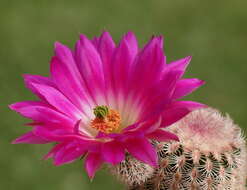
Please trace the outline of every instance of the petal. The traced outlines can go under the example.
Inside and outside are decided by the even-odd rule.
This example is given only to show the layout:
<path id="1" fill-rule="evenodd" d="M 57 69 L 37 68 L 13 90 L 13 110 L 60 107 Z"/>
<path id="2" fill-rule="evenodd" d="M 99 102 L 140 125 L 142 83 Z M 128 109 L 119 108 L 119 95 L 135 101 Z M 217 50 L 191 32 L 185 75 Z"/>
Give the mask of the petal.
<path id="1" fill-rule="evenodd" d="M 122 39 L 122 41 L 126 41 L 128 47 L 132 58 L 133 58 L 137 55 L 138 51 L 138 43 L 136 37 L 133 32 L 130 31 L 124 35 Z"/>
<path id="2" fill-rule="evenodd" d="M 70 143 L 65 146 L 57 152 L 56 153 L 54 159 L 54 164 L 58 166 L 66 163 L 70 163 L 82 156 L 86 153 L 86 151 L 85 147 L 81 146 L 77 143 L 71 142 L 73 143 Z"/>
<path id="3" fill-rule="evenodd" d="M 196 79 L 184 79 L 182 80 L 181 80 L 177 82 L 175 90 L 173 95 L 173 99 L 178 99 L 191 93 L 199 87 L 203 85 L 204 84 L 206 83 L 202 80 Z"/>
<path id="4" fill-rule="evenodd" d="M 60 61 L 57 57 L 53 57 L 51 61 L 51 73 L 52 77 L 59 89 L 78 109 L 82 110 L 83 114 L 82 116 L 84 120 L 88 120 L 88 118 L 92 118 L 93 116 L 92 111 L 91 111 L 93 106 L 94 108 L 94 103 L 92 103 L 92 99 L 89 96 L 85 86 L 83 87 L 82 83 L 80 81 L 83 79 L 78 78 L 79 72 L 76 68 L 71 69 L 71 66 L 66 66 L 69 64 L 64 64 L 64 62 Z"/>
<path id="5" fill-rule="evenodd" d="M 93 45 L 94 45 L 97 50 L 99 45 L 100 39 L 99 37 L 98 37 L 93 37 L 93 39 L 91 41 Z"/>
<path id="6" fill-rule="evenodd" d="M 141 101 L 140 104 L 142 104 L 143 108 L 143 110 L 140 115 L 141 115 L 141 120 L 145 120 L 156 115 L 159 115 L 171 101 L 176 85 L 180 75 L 181 75 L 181 71 L 177 70 L 172 70 L 165 75 L 162 80 L 159 81 L 156 85 L 151 88 L 146 92 L 144 97 Z"/>
<path id="7" fill-rule="evenodd" d="M 68 133 L 68 132 L 63 130 L 55 129 L 54 130 L 48 129 L 42 126 L 37 126 L 33 131 L 33 132 L 36 136 L 41 137 L 47 140 L 57 142 L 62 142 L 74 140 L 79 140 L 81 142 L 86 142 L 84 141 L 91 142 L 92 144 L 94 143 L 93 139 L 92 139 L 88 137 L 72 133 Z"/>
<path id="8" fill-rule="evenodd" d="M 131 125 L 124 129 L 124 131 L 139 131 L 143 133 L 144 134 L 152 133 L 153 132 L 160 127 L 160 126 L 162 119 L 159 117 L 160 118 L 154 117 L 151 119 L 147 120 L 143 122 L 138 123 L 138 122 L 133 125 Z"/>
<path id="9" fill-rule="evenodd" d="M 39 98 L 44 99 L 44 97 L 37 91 L 35 87 L 33 87 L 32 83 L 42 84 L 56 88 L 55 87 L 55 85 L 50 78 L 45 77 L 37 75 L 24 74 L 23 76 L 26 87 L 30 89 L 33 93 L 37 95 Z"/>
<path id="10" fill-rule="evenodd" d="M 205 105 L 200 103 L 189 101 L 176 101 L 172 103 L 165 109 L 165 110 L 162 114 L 162 122 L 161 127 L 165 127 L 170 125 L 174 123 L 182 118 L 192 111 L 197 109 L 206 107 Z"/>
<path id="11" fill-rule="evenodd" d="M 77 135 L 78 134 L 89 137 L 93 138 L 97 135 L 98 131 L 98 130 L 95 129 L 90 126 L 89 123 L 86 123 L 81 120 L 78 120 L 74 127 L 74 131 Z"/>
<path id="12" fill-rule="evenodd" d="M 147 139 L 143 138 L 136 138 L 134 139 L 130 139 L 126 140 L 125 144 L 124 144 L 128 152 L 137 159 L 152 166 L 157 167 L 158 159 L 157 154 L 154 147 L 153 147 Z"/>
<path id="13" fill-rule="evenodd" d="M 112 64 L 113 54 L 115 50 L 115 44 L 112 38 L 109 33 L 105 31 L 106 32 L 103 32 L 99 39 L 97 49 L 99 54 L 101 58 L 104 75 L 105 85 L 106 92 L 105 90 L 106 99 L 106 103 L 112 107 L 115 107 L 115 99 L 114 101 L 112 97 L 113 91 L 113 79 Z"/>
<path id="14" fill-rule="evenodd" d="M 190 56 L 186 57 L 185 58 L 174 61 L 167 65 L 163 71 L 163 75 L 164 75 L 168 72 L 172 70 L 180 70 L 181 72 L 180 78 L 182 76 L 183 76 L 184 73 L 187 67 L 190 62 L 192 57 Z"/>
<path id="15" fill-rule="evenodd" d="M 112 67 L 111 65 L 113 53 L 115 50 L 115 44 L 113 40 L 108 32 L 103 32 L 101 36 L 100 37 L 98 47 L 98 51 L 102 61 L 104 73 L 105 82 L 106 84 L 106 88 L 109 89 L 112 85 Z"/>
<path id="16" fill-rule="evenodd" d="M 69 73 L 70 77 L 71 77 L 77 80 L 82 83 L 82 79 L 79 71 L 78 70 L 77 66 L 72 53 L 70 49 L 64 45 L 58 42 L 56 42 L 55 45 L 55 56 L 63 66 L 64 67 L 66 67 L 63 69 L 67 69 Z"/>
<path id="17" fill-rule="evenodd" d="M 26 144 L 45 144 L 51 142 L 49 141 L 37 136 L 31 131 L 32 132 L 28 132 L 14 140 L 12 143 L 13 144 L 25 143 Z"/>
<path id="18" fill-rule="evenodd" d="M 85 160 L 85 168 L 87 172 L 90 179 L 92 179 L 94 176 L 96 172 L 100 167 L 102 165 L 103 161 L 99 153 L 89 152 Z"/>
<path id="19" fill-rule="evenodd" d="M 160 39 L 156 37 L 155 37 L 150 40 L 150 41 L 143 49 L 137 59 L 133 68 L 132 74 L 132 78 L 131 83 L 132 83 L 132 87 L 137 90 L 143 90 L 143 84 L 145 84 L 145 87 L 149 87 L 150 84 L 154 83 L 158 80 L 160 79 L 160 75 L 162 71 L 165 67 L 165 61 L 163 51 L 161 47 L 160 46 Z"/>
<path id="20" fill-rule="evenodd" d="M 111 141 L 111 142 L 104 143 L 102 147 L 102 154 L 104 158 L 105 161 L 114 165 L 118 164 L 120 162 L 124 159 L 125 155 L 125 151 L 123 145 L 119 142 L 115 141 Z"/>
<path id="21" fill-rule="evenodd" d="M 67 144 L 63 143 L 58 143 L 60 144 L 56 144 L 43 158 L 45 160 L 46 160 L 53 157 L 53 156 Z"/>
<path id="22" fill-rule="evenodd" d="M 98 45 L 98 51 L 100 55 L 104 66 L 104 70 L 105 74 L 109 75 L 109 68 L 113 53 L 115 49 L 115 44 L 113 40 L 108 32 L 103 32 L 101 36 L 100 37 Z"/>
<path id="23" fill-rule="evenodd" d="M 137 53 L 137 45 L 131 45 L 135 43 L 133 41 L 134 36 L 132 37 L 131 33 L 127 33 L 123 38 L 116 49 L 116 51 L 114 55 L 112 67 L 113 67 L 113 70 L 112 71 L 114 75 L 112 76 L 115 78 L 113 78 L 115 85 L 116 88 L 123 88 L 127 81 L 132 64 Z M 130 40 L 131 42 L 127 41 Z"/>
<path id="24" fill-rule="evenodd" d="M 126 105 L 124 100 L 125 100 L 129 93 L 129 89 L 130 71 L 132 67 L 135 58 L 138 50 L 137 43 L 134 35 L 130 32 L 124 36 L 115 51 L 112 62 L 113 84 L 114 93 L 115 101 L 117 102 L 116 109 L 119 110 L 121 115 L 125 113 L 125 108 L 124 108 Z"/>
<path id="25" fill-rule="evenodd" d="M 56 109 L 70 117 L 77 120 L 78 119 L 80 119 L 82 114 L 65 96 L 60 92 L 56 89 L 52 87 L 45 85 L 38 84 L 34 83 L 32 83 L 32 84 L 37 91 L 43 96 L 44 96 L 47 102 L 56 108 Z"/>
<path id="26" fill-rule="evenodd" d="M 132 67 L 130 73 L 130 79 L 128 83 L 128 99 L 125 98 L 125 104 L 124 113 L 126 114 L 125 118 L 127 118 L 127 124 L 131 124 L 141 113 L 138 113 L 143 110 L 146 103 L 142 98 L 148 98 L 150 93 L 152 93 L 150 88 L 156 83 L 160 80 L 162 70 L 166 67 L 165 63 L 165 59 L 162 48 L 160 46 L 160 39 L 156 37 L 150 40 L 150 41 L 137 56 L 133 66 Z M 135 113 L 127 111 L 125 110 L 135 110 Z M 145 103 L 142 105 L 140 104 Z"/>
<path id="27" fill-rule="evenodd" d="M 97 105 L 104 105 L 106 100 L 105 99 L 105 86 L 104 73 L 102 63 L 99 54 L 90 40 L 87 39 L 84 35 L 80 35 L 80 40 L 77 42 L 75 52 L 75 59 L 79 70 L 85 83 L 86 84 L 91 95 Z"/>
<path id="28" fill-rule="evenodd" d="M 65 128 L 72 128 L 74 124 L 73 120 L 70 119 L 70 118 L 63 114 L 53 109 L 47 104 L 42 102 L 34 101 L 22 101 L 24 102 L 19 102 L 9 105 L 10 109 L 14 110 L 19 113 L 25 117 L 29 118 L 37 122 L 39 122 L 47 124 L 52 124 L 52 126 L 57 126 Z"/>
<path id="29" fill-rule="evenodd" d="M 67 141 L 65 140 L 68 139 L 63 136 L 65 135 L 57 135 L 55 131 L 49 130 L 43 127 L 39 126 L 37 128 L 36 126 L 34 130 L 33 131 L 33 132 L 35 135 L 43 138 L 50 141 L 61 142 Z"/>
<path id="30" fill-rule="evenodd" d="M 168 131 L 162 130 L 163 129 L 159 129 L 151 133 L 146 135 L 146 137 L 162 142 L 163 141 L 167 141 L 172 140 L 179 141 L 178 137 L 174 134 Z"/>
<path id="31" fill-rule="evenodd" d="M 163 36 L 158 36 L 156 37 L 158 42 L 159 42 L 161 48 L 163 48 L 164 44 L 164 41 Z"/>

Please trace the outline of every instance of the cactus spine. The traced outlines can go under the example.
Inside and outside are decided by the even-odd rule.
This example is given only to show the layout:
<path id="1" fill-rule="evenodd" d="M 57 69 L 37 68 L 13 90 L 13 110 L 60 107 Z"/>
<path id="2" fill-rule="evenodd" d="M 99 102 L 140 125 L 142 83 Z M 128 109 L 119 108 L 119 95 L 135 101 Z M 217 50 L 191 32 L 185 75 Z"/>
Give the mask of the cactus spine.
<path id="1" fill-rule="evenodd" d="M 145 183 L 146 179 L 151 178 L 155 170 L 150 166 L 135 159 L 130 155 L 127 153 L 124 161 L 117 165 L 118 166 L 110 167 L 110 171 L 113 175 L 117 177 L 119 181 L 120 181 L 128 186 L 136 186 Z"/>

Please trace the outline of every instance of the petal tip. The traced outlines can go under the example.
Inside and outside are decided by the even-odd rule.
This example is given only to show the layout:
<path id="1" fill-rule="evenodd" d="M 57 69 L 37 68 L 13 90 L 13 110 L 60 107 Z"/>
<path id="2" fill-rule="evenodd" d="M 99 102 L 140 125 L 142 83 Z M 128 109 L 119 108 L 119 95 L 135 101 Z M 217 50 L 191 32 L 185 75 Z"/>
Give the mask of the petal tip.
<path id="1" fill-rule="evenodd" d="M 88 41 L 88 39 L 84 34 L 80 34 L 79 36 L 80 40 L 80 42 L 85 43 L 85 41 Z"/>
<path id="2" fill-rule="evenodd" d="M 200 85 L 205 85 L 206 83 L 206 81 L 204 80 L 200 80 Z"/>
<path id="3" fill-rule="evenodd" d="M 20 144 L 20 142 L 18 142 L 18 139 L 14 139 L 16 140 L 12 140 L 11 143 L 12 144 Z"/>
<path id="4" fill-rule="evenodd" d="M 24 80 L 28 78 L 30 75 L 31 74 L 22 74 L 22 76 Z"/>
<path id="5" fill-rule="evenodd" d="M 185 67 L 187 67 L 190 63 L 192 59 L 192 56 L 187 56 L 186 58 L 185 56 L 184 63 Z"/>
<path id="6" fill-rule="evenodd" d="M 187 61 L 191 61 L 192 57 L 193 56 L 188 56 L 186 57 Z"/>
<path id="7" fill-rule="evenodd" d="M 127 37 L 136 37 L 133 31 L 129 30 L 125 35 Z"/>
<path id="8" fill-rule="evenodd" d="M 79 38 L 80 38 L 77 45 L 78 46 L 82 48 L 91 48 L 95 49 L 95 48 L 92 43 L 86 36 L 87 35 L 81 34 L 80 33 Z"/>
<path id="9" fill-rule="evenodd" d="M 63 46 L 60 42 L 56 41 L 54 44 L 55 49 L 56 49 Z"/>
<path id="10" fill-rule="evenodd" d="M 54 49 L 55 55 L 57 51 L 60 51 L 58 50 L 62 48 L 62 44 L 61 43 L 56 41 L 54 44 Z"/>
<path id="11" fill-rule="evenodd" d="M 41 159 L 42 160 L 48 160 L 50 157 L 50 155 L 46 155 L 48 154 L 44 155 Z"/>
<path id="12" fill-rule="evenodd" d="M 54 160 L 53 165 L 57 167 L 62 165 L 63 164 L 55 161 Z"/>
<path id="13" fill-rule="evenodd" d="M 111 37 L 110 33 L 106 30 L 103 30 L 103 31 L 100 37 L 102 39 L 103 38 L 107 38 Z"/>
<path id="14" fill-rule="evenodd" d="M 12 110 L 15 110 L 15 103 L 8 105 L 8 108 Z"/>

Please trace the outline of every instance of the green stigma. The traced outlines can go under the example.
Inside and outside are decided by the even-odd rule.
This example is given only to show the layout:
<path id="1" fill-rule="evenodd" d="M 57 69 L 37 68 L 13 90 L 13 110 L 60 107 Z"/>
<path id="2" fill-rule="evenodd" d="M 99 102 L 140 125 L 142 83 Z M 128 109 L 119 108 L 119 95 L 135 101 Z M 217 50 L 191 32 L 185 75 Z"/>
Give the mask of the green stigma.
<path id="1" fill-rule="evenodd" d="M 108 115 L 109 111 L 108 107 L 103 105 L 101 106 L 96 106 L 94 109 L 94 115 L 98 118 L 102 118 L 102 119 L 106 117 Z"/>

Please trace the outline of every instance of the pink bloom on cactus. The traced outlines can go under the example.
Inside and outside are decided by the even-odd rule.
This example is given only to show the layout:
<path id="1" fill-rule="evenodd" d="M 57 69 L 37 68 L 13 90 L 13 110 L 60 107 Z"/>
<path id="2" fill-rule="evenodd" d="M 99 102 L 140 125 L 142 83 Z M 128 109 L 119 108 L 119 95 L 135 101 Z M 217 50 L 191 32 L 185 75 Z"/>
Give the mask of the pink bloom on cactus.
<path id="1" fill-rule="evenodd" d="M 36 75 L 24 75 L 25 85 L 40 99 L 36 101 L 24 101 L 10 105 L 11 109 L 16 111 L 22 115 L 33 120 L 31 131 L 16 139 L 13 143 L 23 143 L 38 144 L 55 142 L 56 144 L 45 157 L 46 159 L 52 157 L 55 165 L 69 163 L 85 155 L 85 168 L 90 178 L 94 177 L 95 173 L 103 163 L 117 164 L 124 160 L 126 151 L 138 160 L 157 167 L 157 154 L 150 142 L 153 139 L 161 141 L 178 140 L 177 136 L 163 129 L 177 121 L 193 110 L 205 106 L 195 102 L 178 100 L 203 84 L 203 81 L 196 79 L 181 79 L 192 57 L 188 57 L 167 64 L 163 51 L 163 37 L 153 37 L 143 48 L 139 49 L 135 35 L 130 32 L 123 36 L 119 44 L 115 45 L 109 33 L 103 32 L 102 36 L 89 40 L 86 36 L 81 35 L 73 50 L 59 43 L 55 43 L 55 54 L 51 60 L 49 78 Z"/>

